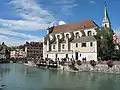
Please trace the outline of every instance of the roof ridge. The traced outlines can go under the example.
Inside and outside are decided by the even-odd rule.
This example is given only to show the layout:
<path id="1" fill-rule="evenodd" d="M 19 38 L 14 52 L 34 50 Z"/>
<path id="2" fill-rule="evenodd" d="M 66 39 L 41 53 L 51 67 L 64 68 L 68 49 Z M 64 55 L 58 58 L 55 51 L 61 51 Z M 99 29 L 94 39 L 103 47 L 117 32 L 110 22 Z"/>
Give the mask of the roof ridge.
<path id="1" fill-rule="evenodd" d="M 83 20 L 79 22 L 75 22 L 62 25 L 56 26 L 53 27 L 55 28 L 51 28 L 48 30 L 52 32 L 49 33 L 59 32 L 64 31 L 68 31 L 78 29 L 83 29 L 87 28 L 100 27 L 92 20 Z M 52 29 L 52 30 L 51 31 L 51 29 Z"/>

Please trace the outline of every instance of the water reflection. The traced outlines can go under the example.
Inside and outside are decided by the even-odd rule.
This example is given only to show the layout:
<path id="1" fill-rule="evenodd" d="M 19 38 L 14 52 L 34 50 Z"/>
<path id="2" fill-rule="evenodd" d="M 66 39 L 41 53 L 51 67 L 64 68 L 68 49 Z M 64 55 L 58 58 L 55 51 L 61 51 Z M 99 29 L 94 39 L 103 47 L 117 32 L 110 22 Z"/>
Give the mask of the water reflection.
<path id="1" fill-rule="evenodd" d="M 7 90 L 119 90 L 120 86 L 119 85 L 120 81 L 120 77 L 119 75 L 109 74 L 98 73 L 82 72 L 78 73 L 72 72 L 68 72 L 52 70 L 45 69 L 35 68 L 30 67 L 18 64 L 12 64 L 14 65 L 0 66 L 0 72 L 2 79 L 1 81 L 6 84 L 8 88 L 4 89 Z M 14 83 L 13 81 L 14 79 Z"/>
<path id="2" fill-rule="evenodd" d="M 10 73 L 10 69 L 9 66 L 8 66 L 5 64 L 0 64 L 0 81 L 2 81 L 4 77 Z"/>

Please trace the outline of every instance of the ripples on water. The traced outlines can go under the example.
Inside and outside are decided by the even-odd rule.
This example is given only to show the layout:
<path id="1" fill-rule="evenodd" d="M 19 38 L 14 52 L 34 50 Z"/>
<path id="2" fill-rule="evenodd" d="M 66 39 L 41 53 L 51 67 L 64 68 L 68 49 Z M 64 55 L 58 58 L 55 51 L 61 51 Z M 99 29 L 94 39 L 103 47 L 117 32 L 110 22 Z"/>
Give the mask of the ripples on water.
<path id="1" fill-rule="evenodd" d="M 35 68 L 30 67 L 18 64 L 0 64 L 0 85 L 4 84 L 6 85 L 3 90 L 120 90 L 120 85 L 119 87 L 120 81 L 120 77 L 119 75 L 109 74 L 98 73 L 80 72 L 81 73 L 68 72 L 52 70 L 45 69 Z"/>

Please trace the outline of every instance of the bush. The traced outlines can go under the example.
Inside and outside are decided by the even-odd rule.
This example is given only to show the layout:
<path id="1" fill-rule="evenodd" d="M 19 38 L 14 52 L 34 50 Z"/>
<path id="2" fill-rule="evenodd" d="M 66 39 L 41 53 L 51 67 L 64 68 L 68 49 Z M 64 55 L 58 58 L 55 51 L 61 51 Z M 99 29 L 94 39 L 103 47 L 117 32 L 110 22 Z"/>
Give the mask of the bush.
<path id="1" fill-rule="evenodd" d="M 65 64 L 65 61 L 62 60 L 60 63 L 62 66 Z"/>
<path id="2" fill-rule="evenodd" d="M 113 61 L 111 60 L 107 62 L 108 67 L 112 68 L 114 65 Z"/>
<path id="3" fill-rule="evenodd" d="M 96 66 L 96 61 L 92 60 L 90 60 L 91 67 L 92 65 L 93 67 Z"/>
<path id="4" fill-rule="evenodd" d="M 82 65 L 82 63 L 79 59 L 77 62 L 78 65 Z"/>

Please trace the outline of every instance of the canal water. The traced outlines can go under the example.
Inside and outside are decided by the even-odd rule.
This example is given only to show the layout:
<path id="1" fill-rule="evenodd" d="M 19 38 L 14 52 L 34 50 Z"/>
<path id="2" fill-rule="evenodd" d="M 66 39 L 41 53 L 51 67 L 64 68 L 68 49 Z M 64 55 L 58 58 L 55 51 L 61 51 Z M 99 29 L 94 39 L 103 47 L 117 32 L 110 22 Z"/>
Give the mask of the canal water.
<path id="1" fill-rule="evenodd" d="M 30 66 L 25 66 L 21 64 L 0 64 L 0 85 L 6 85 L 2 87 L 3 89 L 4 90 L 120 90 L 120 76 L 118 75 L 109 74 L 97 73 L 82 72 L 78 73 L 72 72 L 68 72 L 52 70 L 38 68 L 28 67 Z"/>

